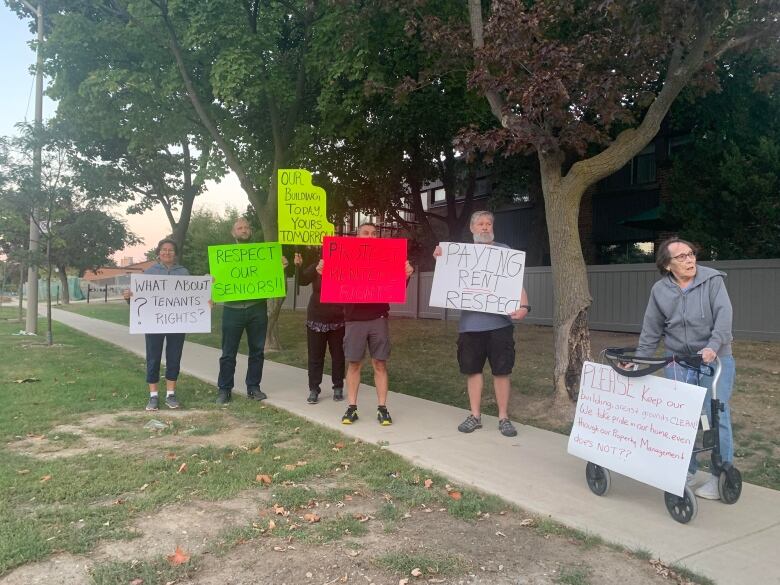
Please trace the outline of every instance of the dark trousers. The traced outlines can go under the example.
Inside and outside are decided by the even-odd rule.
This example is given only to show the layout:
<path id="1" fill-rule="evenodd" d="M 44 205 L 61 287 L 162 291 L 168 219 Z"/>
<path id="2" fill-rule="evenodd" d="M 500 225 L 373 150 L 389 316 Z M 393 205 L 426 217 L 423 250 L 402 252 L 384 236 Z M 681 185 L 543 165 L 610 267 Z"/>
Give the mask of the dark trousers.
<path id="1" fill-rule="evenodd" d="M 236 357 L 243 332 L 246 331 L 248 346 L 248 366 L 246 378 L 246 385 L 248 390 L 254 390 L 259 388 L 261 381 L 264 362 L 264 347 L 268 325 L 267 306 L 265 302 L 260 302 L 245 308 L 233 308 L 225 306 L 223 310 L 222 327 L 222 354 L 220 358 L 220 369 L 218 379 L 218 389 L 230 391 L 234 386 L 234 377 L 236 362 Z"/>
<path id="2" fill-rule="evenodd" d="M 183 347 L 185 339 L 185 334 L 181 333 L 169 333 L 167 334 L 145 334 L 147 375 L 146 380 L 148 384 L 155 384 L 159 382 L 161 361 L 163 346 L 165 340 L 166 359 L 165 380 L 177 381 L 180 370 L 180 364 Z"/>
<path id="3" fill-rule="evenodd" d="M 332 383 L 334 388 L 343 388 L 345 372 L 345 358 L 343 344 L 345 332 L 345 327 L 326 332 L 318 332 L 307 328 L 308 362 L 308 371 L 309 389 L 319 391 L 323 376 L 326 348 L 330 351 L 332 367 Z"/>

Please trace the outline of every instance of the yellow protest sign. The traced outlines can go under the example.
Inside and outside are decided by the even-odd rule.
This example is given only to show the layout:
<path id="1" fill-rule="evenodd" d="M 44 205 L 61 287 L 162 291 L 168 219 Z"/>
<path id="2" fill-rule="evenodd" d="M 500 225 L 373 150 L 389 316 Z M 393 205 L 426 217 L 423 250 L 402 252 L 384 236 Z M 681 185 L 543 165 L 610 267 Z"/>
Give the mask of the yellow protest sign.
<path id="1" fill-rule="evenodd" d="M 324 188 L 312 185 L 312 176 L 310 172 L 302 169 L 279 169 L 278 174 L 278 223 L 279 243 L 284 244 L 313 245 L 317 246 L 321 245 L 324 236 L 332 236 L 334 232 L 334 225 L 328 222 L 326 212 L 326 194 Z"/>

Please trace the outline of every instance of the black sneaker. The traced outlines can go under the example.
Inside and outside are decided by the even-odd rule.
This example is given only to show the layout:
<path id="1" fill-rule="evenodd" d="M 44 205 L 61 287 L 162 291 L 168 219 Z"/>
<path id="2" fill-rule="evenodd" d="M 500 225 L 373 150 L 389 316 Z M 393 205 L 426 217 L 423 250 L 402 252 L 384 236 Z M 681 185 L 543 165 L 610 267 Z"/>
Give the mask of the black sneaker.
<path id="1" fill-rule="evenodd" d="M 481 417 L 476 417 L 471 414 L 469 414 L 463 422 L 458 426 L 458 431 L 465 433 L 470 433 L 478 429 L 482 428 Z"/>
<path id="2" fill-rule="evenodd" d="M 232 398 L 232 394 L 231 390 L 224 390 L 220 389 L 216 400 L 216 404 L 221 405 L 225 405 L 230 402 Z"/>
<path id="3" fill-rule="evenodd" d="M 157 411 L 159 407 L 159 400 L 158 396 L 154 395 L 156 396 L 150 396 L 149 400 L 145 408 L 146 411 Z"/>
<path id="4" fill-rule="evenodd" d="M 508 418 L 504 418 L 499 420 L 498 428 L 501 434 L 508 437 L 513 437 L 517 435 L 517 430 Z"/>
<path id="5" fill-rule="evenodd" d="M 166 395 L 165 403 L 168 408 L 172 409 L 176 409 L 180 408 L 180 404 L 176 398 L 175 393 Z"/>
<path id="6" fill-rule="evenodd" d="M 392 419 L 388 411 L 386 406 L 381 405 L 377 407 L 377 419 L 379 423 L 383 426 L 388 426 L 392 425 Z"/>
<path id="7" fill-rule="evenodd" d="M 314 389 L 310 390 L 309 395 L 307 399 L 307 403 L 310 404 L 316 404 L 318 401 L 319 391 Z"/>
<path id="8" fill-rule="evenodd" d="M 263 391 L 258 388 L 247 388 L 247 398 L 253 400 L 261 401 L 267 399 L 267 395 Z"/>
<path id="9" fill-rule="evenodd" d="M 333 388 L 333 400 L 336 401 L 343 401 L 344 399 L 343 388 L 341 387 L 336 387 L 338 388 Z"/>
<path id="10" fill-rule="evenodd" d="M 350 405 L 342 417 L 342 424 L 348 425 L 358 420 L 358 414 L 356 405 Z"/>

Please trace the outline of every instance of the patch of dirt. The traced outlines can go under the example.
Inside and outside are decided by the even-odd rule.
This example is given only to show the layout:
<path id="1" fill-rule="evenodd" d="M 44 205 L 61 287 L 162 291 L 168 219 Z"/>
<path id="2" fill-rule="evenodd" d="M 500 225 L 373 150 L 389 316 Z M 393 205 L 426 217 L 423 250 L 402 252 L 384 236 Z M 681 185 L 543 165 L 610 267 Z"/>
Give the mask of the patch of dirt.
<path id="1" fill-rule="evenodd" d="M 461 521 L 441 510 L 417 508 L 387 531 L 381 521 L 371 517 L 365 524 L 369 531 L 363 536 L 346 535 L 342 540 L 320 545 L 285 538 L 287 522 L 306 524 L 302 517 L 307 510 L 295 510 L 287 517 L 277 514 L 254 492 L 223 502 L 197 502 L 167 507 L 154 514 L 139 519 L 133 527 L 142 536 L 129 541 L 103 543 L 88 556 L 58 555 L 42 562 L 25 565 L 0 578 L 0 585 L 30 585 L 56 582 L 60 585 L 85 585 L 89 583 L 89 568 L 108 561 L 149 560 L 160 555 L 171 554 L 177 545 L 195 557 L 194 564 L 197 568 L 192 579 L 177 582 L 192 585 L 251 585 L 269 583 L 281 585 L 355 583 L 397 585 L 403 576 L 380 566 L 376 560 L 387 554 L 421 555 L 435 560 L 458 559 L 460 570 L 453 574 L 439 575 L 422 566 L 424 577 L 410 582 L 506 585 L 553 585 L 565 574 L 582 574 L 585 582 L 609 585 L 669 585 L 670 581 L 658 575 L 650 564 L 602 546 L 586 547 L 576 540 L 541 534 L 521 515 L 514 512 L 485 516 L 474 522 Z M 369 517 L 385 503 L 381 496 L 366 498 L 358 496 L 342 504 L 314 509 L 324 520 L 338 514 Z M 232 527 L 243 528 L 252 523 L 267 528 L 269 519 L 275 519 L 277 526 L 273 531 L 236 545 L 221 556 L 214 554 L 222 532 Z"/>
<path id="2" fill-rule="evenodd" d="M 143 428 L 149 420 L 154 419 L 170 425 L 175 421 L 196 426 L 214 413 L 206 411 L 188 410 L 176 410 L 151 414 L 142 414 L 132 411 L 101 414 L 82 419 L 78 424 L 58 425 L 47 434 L 24 437 L 12 442 L 7 445 L 10 450 L 20 454 L 44 460 L 72 457 L 102 450 L 116 450 L 135 454 L 157 452 L 160 448 L 173 447 L 177 448 L 232 445 L 240 446 L 252 443 L 258 426 L 237 420 L 225 414 L 227 429 L 206 435 L 191 435 L 185 430 L 175 433 L 164 433 Z M 136 431 L 146 436 L 132 441 L 117 440 L 100 435 L 96 430 Z M 61 434 L 75 435 L 79 439 L 73 444 L 60 443 L 53 438 Z"/>

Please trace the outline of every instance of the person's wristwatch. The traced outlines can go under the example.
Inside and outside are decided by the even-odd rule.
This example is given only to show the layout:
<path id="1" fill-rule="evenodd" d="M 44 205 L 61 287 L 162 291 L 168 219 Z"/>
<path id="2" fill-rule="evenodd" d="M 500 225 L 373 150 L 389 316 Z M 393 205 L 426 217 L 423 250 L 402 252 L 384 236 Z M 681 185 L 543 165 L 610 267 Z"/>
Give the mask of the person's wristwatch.
<path id="1" fill-rule="evenodd" d="M 528 311 L 526 312 L 529 313 L 531 312 L 531 306 L 529 305 L 519 305 L 518 308 L 518 310 L 524 308 Z"/>

